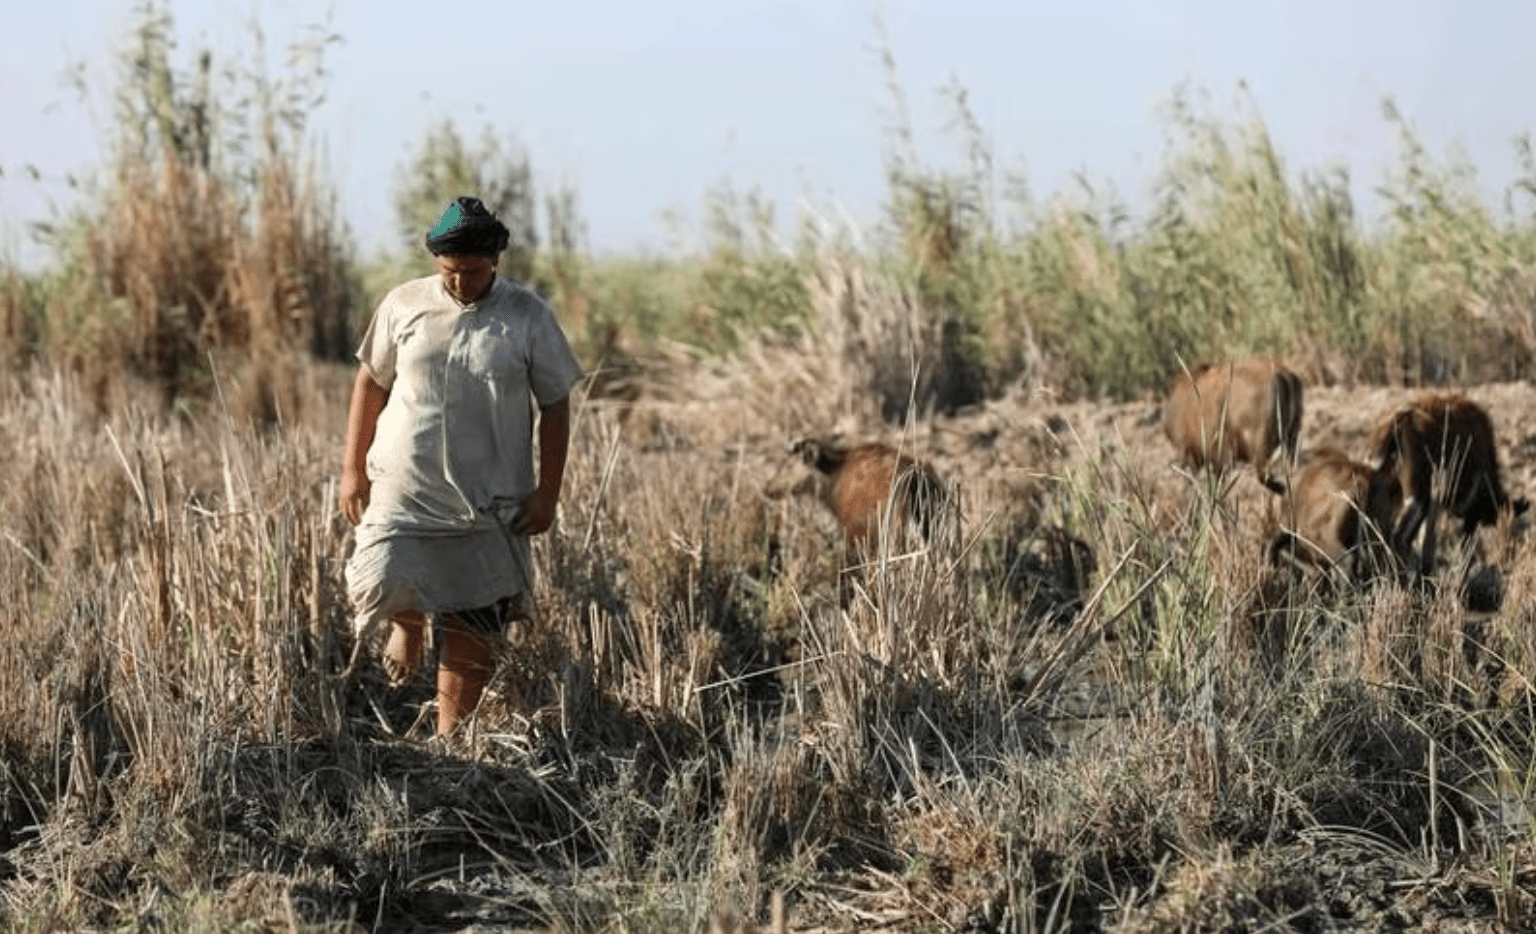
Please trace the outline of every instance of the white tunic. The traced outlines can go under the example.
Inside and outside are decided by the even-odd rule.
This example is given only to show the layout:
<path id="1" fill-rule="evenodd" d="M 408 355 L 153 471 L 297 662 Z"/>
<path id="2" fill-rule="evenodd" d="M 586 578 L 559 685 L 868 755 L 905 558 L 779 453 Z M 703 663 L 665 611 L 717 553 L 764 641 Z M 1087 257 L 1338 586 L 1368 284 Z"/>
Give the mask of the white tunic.
<path id="1" fill-rule="evenodd" d="M 439 275 L 398 285 L 379 305 L 356 356 L 388 394 L 365 464 L 371 487 L 369 504 L 355 532 L 356 545 L 345 572 L 359 632 L 405 609 L 440 614 L 485 607 L 529 589 L 531 568 L 527 537 L 507 534 L 496 516 L 506 516 L 536 488 L 532 454 L 533 400 L 542 408 L 564 399 L 583 373 L 549 306 L 530 290 L 498 276 L 484 297 L 464 307 L 448 294 Z"/>

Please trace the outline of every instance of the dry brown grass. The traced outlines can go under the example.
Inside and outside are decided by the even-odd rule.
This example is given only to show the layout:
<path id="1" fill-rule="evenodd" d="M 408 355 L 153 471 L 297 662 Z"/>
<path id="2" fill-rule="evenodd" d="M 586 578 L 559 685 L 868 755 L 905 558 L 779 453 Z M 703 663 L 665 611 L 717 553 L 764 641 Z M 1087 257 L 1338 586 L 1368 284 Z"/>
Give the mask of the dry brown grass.
<path id="1" fill-rule="evenodd" d="M 164 153 L 158 160 L 124 159 L 89 231 L 75 284 L 56 292 L 46 312 L 47 356 L 74 371 L 94 390 L 98 412 L 122 403 L 123 391 L 116 386 L 128 374 L 160 387 L 166 401 L 194 404 L 210 395 L 217 367 L 226 366 L 253 387 L 240 397 L 241 414 L 268 425 L 290 416 L 297 397 L 292 361 L 297 351 L 335 358 L 348 350 L 352 296 L 336 222 L 314 176 L 279 158 L 263 165 L 250 195 L 217 174 Z"/>
<path id="2" fill-rule="evenodd" d="M 146 386 L 155 388 L 165 404 L 193 410 L 209 405 L 216 383 L 239 390 L 222 402 L 237 418 L 268 426 L 293 417 L 302 392 L 302 359 L 340 359 L 352 348 L 351 328 L 359 314 L 350 243 L 336 210 L 335 194 L 305 127 L 305 111 L 318 99 L 324 38 L 291 46 L 287 75 L 268 75 L 263 35 L 252 27 L 253 51 L 224 60 L 209 49 L 197 50 L 189 68 L 177 68 L 173 19 L 165 6 L 151 2 L 138 5 L 113 60 L 118 72 L 104 102 L 115 122 L 103 128 L 105 164 L 82 181 L 80 206 L 49 226 L 55 266 L 20 289 L 8 272 L 0 310 L 0 350 L 9 360 L 69 371 L 85 388 L 98 416 L 129 406 Z"/>
<path id="3" fill-rule="evenodd" d="M 317 930 L 481 923 L 525 930 L 926 930 L 1203 929 L 1330 917 L 1326 895 L 1297 881 L 1331 865 L 1348 892 L 1374 898 L 1358 863 L 1370 840 L 1383 867 L 1419 866 L 1448 886 L 1452 864 L 1484 874 L 1461 886 L 1475 917 L 1528 919 L 1529 819 L 1490 824 L 1481 808 L 1493 775 L 1508 788 L 1530 784 L 1529 538 L 1512 526 L 1485 535 L 1486 554 L 1503 569 L 1504 611 L 1479 619 L 1465 613 L 1452 567 L 1435 593 L 1380 585 L 1329 594 L 1273 578 L 1264 563 L 1275 499 L 1251 478 L 1182 475 L 1147 409 L 1005 400 L 962 419 L 914 418 L 897 438 L 955 480 L 962 504 L 944 536 L 875 554 L 858 587 L 838 597 L 837 528 L 818 503 L 763 495 L 786 462 L 785 437 L 854 413 L 879 425 L 862 372 L 826 370 L 815 393 L 772 392 L 773 368 L 756 349 L 734 368 L 685 363 L 625 407 L 579 405 L 560 524 L 537 544 L 539 618 L 518 630 L 471 731 L 443 743 L 421 735 L 427 688 L 390 692 L 371 663 L 349 682 L 339 676 L 353 647 L 339 579 L 349 534 L 331 506 L 348 371 L 319 364 L 300 369 L 304 402 L 267 432 L 216 411 L 170 415 L 126 381 L 122 405 L 98 421 L 88 388 L 64 374 L 12 379 L 0 423 L 14 454 L 0 465 L 0 603 L 13 651 L 0 658 L 3 919 L 14 927 L 107 927 L 147 915 L 170 927 L 288 925 Z M 1076 600 L 1045 614 L 1007 575 L 1018 568 L 1061 587 L 1084 571 L 1051 567 L 1050 533 L 1078 538 L 1094 559 Z M 876 290 L 862 294 L 872 317 L 889 312 Z M 1382 909 L 1442 916 L 1386 897 Z"/>

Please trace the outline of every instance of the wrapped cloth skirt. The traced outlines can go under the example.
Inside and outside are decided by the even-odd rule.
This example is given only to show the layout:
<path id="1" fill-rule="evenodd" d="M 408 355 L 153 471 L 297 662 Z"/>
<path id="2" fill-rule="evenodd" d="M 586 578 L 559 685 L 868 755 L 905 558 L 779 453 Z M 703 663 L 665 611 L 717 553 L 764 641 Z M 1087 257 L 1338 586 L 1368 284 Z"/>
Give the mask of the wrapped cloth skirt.
<path id="1" fill-rule="evenodd" d="M 347 589 L 354 613 L 354 627 L 359 638 L 365 637 L 375 626 L 403 612 L 416 611 L 430 617 L 456 616 L 476 629 L 499 634 L 510 611 L 526 614 L 531 558 L 526 537 L 510 535 L 493 526 L 483 526 L 451 534 L 410 534 L 365 524 L 356 529 L 356 546 L 344 569 Z"/>

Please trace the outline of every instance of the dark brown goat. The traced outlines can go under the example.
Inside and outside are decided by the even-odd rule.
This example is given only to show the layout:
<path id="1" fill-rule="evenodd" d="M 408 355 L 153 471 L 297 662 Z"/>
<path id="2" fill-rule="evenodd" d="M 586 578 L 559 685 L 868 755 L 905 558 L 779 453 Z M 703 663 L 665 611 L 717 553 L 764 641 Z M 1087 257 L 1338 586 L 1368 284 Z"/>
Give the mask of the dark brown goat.
<path id="1" fill-rule="evenodd" d="M 1411 556 L 1413 543 L 1423 529 L 1424 541 L 1418 564 L 1421 575 L 1433 572 L 1435 561 L 1435 527 L 1437 509 L 1441 507 L 1460 520 L 1463 539 L 1471 537 L 1479 526 L 1496 524 L 1502 512 L 1525 513 L 1529 502 L 1523 497 L 1512 501 L 1501 484 L 1493 424 L 1485 409 L 1459 394 L 1424 395 L 1385 420 L 1375 433 L 1373 446 L 1379 470 L 1397 475 L 1406 499 L 1405 507 L 1392 532 L 1393 548 L 1406 559 Z"/>
<path id="2" fill-rule="evenodd" d="M 1309 452 L 1294 475 L 1284 498 L 1282 529 L 1270 544 L 1270 561 L 1278 563 L 1284 558 L 1322 569 L 1343 568 L 1359 581 L 1377 574 L 1390 559 L 1388 536 L 1404 495 L 1397 476 L 1355 461 L 1338 449 L 1324 448 Z"/>
<path id="3" fill-rule="evenodd" d="M 1211 465 L 1222 471 L 1238 461 L 1252 464 L 1264 485 L 1277 492 L 1284 492 L 1286 482 L 1271 471 L 1272 462 L 1280 453 L 1294 467 L 1304 405 L 1302 384 L 1298 376 L 1277 361 L 1258 359 L 1212 365 L 1204 364 L 1175 376 L 1163 408 L 1163 431 L 1187 467 L 1198 468 Z"/>

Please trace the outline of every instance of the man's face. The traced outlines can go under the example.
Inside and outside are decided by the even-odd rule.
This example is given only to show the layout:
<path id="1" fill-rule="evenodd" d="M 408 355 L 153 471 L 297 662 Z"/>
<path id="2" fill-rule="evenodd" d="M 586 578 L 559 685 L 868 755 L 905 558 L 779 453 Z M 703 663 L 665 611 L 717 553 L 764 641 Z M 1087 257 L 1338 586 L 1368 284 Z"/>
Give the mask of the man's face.
<path id="1" fill-rule="evenodd" d="M 435 264 L 449 294 L 461 303 L 468 304 L 483 296 L 495 278 L 496 258 L 485 256 L 462 254 L 442 254 L 434 257 Z"/>

